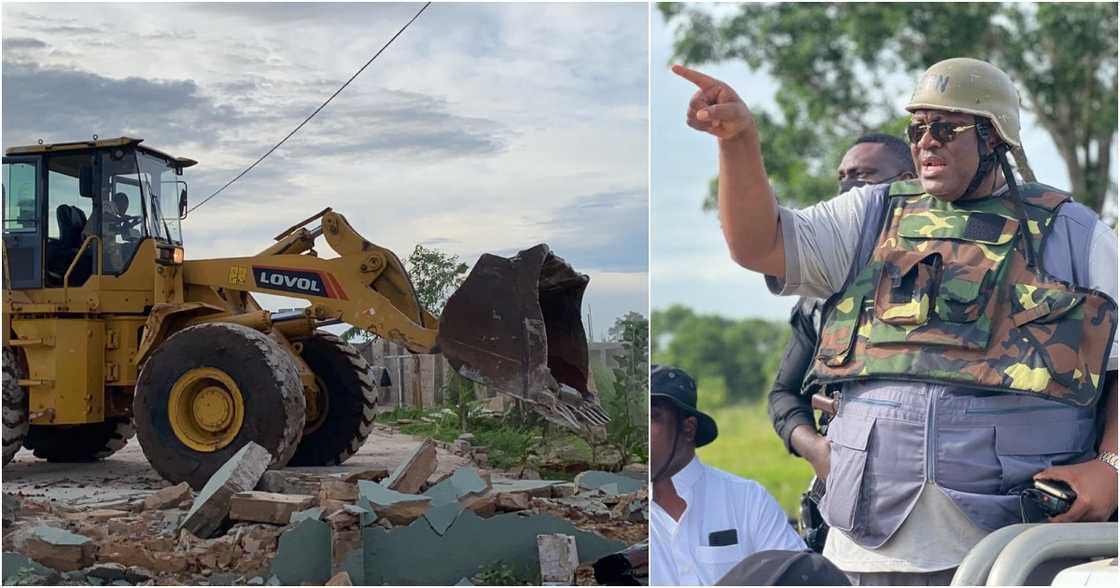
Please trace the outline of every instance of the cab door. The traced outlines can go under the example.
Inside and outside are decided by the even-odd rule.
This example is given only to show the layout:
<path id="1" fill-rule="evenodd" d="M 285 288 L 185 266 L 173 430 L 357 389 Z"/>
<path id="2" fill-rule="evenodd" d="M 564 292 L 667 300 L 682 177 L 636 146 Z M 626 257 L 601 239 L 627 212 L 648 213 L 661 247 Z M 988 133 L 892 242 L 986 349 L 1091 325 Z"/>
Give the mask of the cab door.
<path id="1" fill-rule="evenodd" d="M 18 289 L 41 288 L 43 284 L 44 212 L 41 160 L 37 157 L 4 156 L 2 169 L 3 209 L 4 281 L 11 280 L 11 288 Z"/>

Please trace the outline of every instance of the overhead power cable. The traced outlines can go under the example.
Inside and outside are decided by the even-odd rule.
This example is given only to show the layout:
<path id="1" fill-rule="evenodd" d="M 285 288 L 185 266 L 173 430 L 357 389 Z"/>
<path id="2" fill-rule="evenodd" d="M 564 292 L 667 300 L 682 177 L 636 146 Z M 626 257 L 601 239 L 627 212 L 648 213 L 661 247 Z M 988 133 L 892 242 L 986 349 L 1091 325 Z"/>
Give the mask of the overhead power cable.
<path id="1" fill-rule="evenodd" d="M 294 129 L 253 163 L 216 191 L 189 209 L 188 213 L 197 209 L 219 194 L 253 169 L 300 130 L 338 95 L 366 69 L 430 6 L 432 2 L 426 2 L 411 19 L 407 22 L 360 68 L 328 98 Z"/>

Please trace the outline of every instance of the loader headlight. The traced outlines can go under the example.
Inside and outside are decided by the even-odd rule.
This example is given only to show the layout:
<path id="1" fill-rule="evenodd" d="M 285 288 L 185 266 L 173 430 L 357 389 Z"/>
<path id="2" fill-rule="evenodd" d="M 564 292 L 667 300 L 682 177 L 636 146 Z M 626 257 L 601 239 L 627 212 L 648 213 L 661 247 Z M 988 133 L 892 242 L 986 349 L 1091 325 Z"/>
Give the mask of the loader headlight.
<path id="1" fill-rule="evenodd" d="M 179 265 L 183 263 L 184 259 L 184 250 L 180 247 L 174 247 L 160 246 L 158 249 L 157 262 L 163 265 Z"/>

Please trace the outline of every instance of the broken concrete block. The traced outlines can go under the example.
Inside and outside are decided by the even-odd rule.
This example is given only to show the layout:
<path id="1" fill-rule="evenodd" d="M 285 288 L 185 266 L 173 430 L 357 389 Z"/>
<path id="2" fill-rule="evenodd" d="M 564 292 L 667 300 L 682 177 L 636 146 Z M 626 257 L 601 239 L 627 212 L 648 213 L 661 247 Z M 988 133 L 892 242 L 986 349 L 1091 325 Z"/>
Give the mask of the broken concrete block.
<path id="1" fill-rule="evenodd" d="M 106 582 L 111 582 L 126 579 L 127 571 L 128 568 L 122 564 L 114 562 L 104 562 L 92 566 L 84 571 L 85 576 L 98 578 Z"/>
<path id="2" fill-rule="evenodd" d="M 407 460 L 399 465 L 381 484 L 388 489 L 408 494 L 414 494 L 418 492 L 426 481 L 435 471 L 437 463 L 436 445 L 432 439 L 425 439 Z"/>
<path id="3" fill-rule="evenodd" d="M 231 499 L 235 494 L 252 490 L 256 485 L 272 461 L 272 455 L 264 448 L 251 441 L 216 471 L 196 497 L 192 506 L 181 526 L 201 538 L 211 537 L 219 530 L 229 511 Z"/>
<path id="4" fill-rule="evenodd" d="M 390 490 L 379 484 L 363 480 L 358 482 L 359 494 L 359 506 L 370 511 L 394 524 L 400 525 L 407 524 L 424 515 L 431 505 L 432 499 L 428 496 L 401 493 Z M 374 522 L 368 519 L 362 521 L 362 525 L 368 525 Z"/>
<path id="5" fill-rule="evenodd" d="M 389 476 L 389 470 L 386 468 L 374 468 L 353 473 L 348 475 L 344 478 L 346 482 L 356 483 L 360 480 L 366 480 L 374 482 L 379 482 Z"/>
<path id="6" fill-rule="evenodd" d="M 565 483 L 561 481 L 541 480 L 523 480 L 495 479 L 492 485 L 494 491 L 500 493 L 525 492 L 531 497 L 550 498 L 553 494 L 553 488 Z"/>
<path id="7" fill-rule="evenodd" d="M 562 498 L 574 496 L 577 492 L 578 488 L 574 483 L 560 483 L 562 484 L 557 484 L 551 487 L 552 495 L 553 498 Z"/>
<path id="8" fill-rule="evenodd" d="M 46 566 L 57 570 L 72 571 L 87 567 L 92 564 L 99 548 L 87 537 L 54 527 L 41 526 L 33 529 L 24 546 L 24 553 L 32 559 Z"/>
<path id="9" fill-rule="evenodd" d="M 635 492 L 646 487 L 647 483 L 643 480 L 638 480 L 629 476 L 625 476 L 597 470 L 591 470 L 579 473 L 575 479 L 575 485 L 581 489 L 600 489 L 609 494 L 625 494 Z"/>
<path id="10" fill-rule="evenodd" d="M 324 516 L 328 516 L 343 509 L 348 504 L 345 502 L 327 498 L 320 498 L 319 504 Z"/>
<path id="11" fill-rule="evenodd" d="M 576 544 L 575 537 L 564 534 L 539 534 L 537 538 L 538 553 L 542 585 L 547 586 L 569 586 L 574 585 L 575 572 L 579 565 L 579 559 Z"/>
<path id="12" fill-rule="evenodd" d="M 321 478 L 311 474 L 281 470 L 269 470 L 264 473 L 255 489 L 260 491 L 277 493 L 310 495 L 317 496 L 319 492 Z"/>
<path id="13" fill-rule="evenodd" d="M 309 495 L 280 494 L 256 491 L 249 491 L 236 494 L 231 498 L 229 516 L 232 520 L 285 525 L 289 524 L 293 514 L 310 508 L 314 501 L 314 497 Z"/>
<path id="14" fill-rule="evenodd" d="M 456 502 L 450 502 L 434 506 L 427 511 L 424 516 L 435 533 L 442 536 L 463 510 L 463 506 Z"/>
<path id="15" fill-rule="evenodd" d="M 483 517 L 489 517 L 496 513 L 497 509 L 497 495 L 491 492 L 480 495 L 469 495 L 460 499 L 460 502 L 465 509 L 470 510 Z"/>
<path id="16" fill-rule="evenodd" d="M 324 478 L 321 482 L 319 496 L 321 501 L 327 499 L 354 503 L 357 499 L 358 492 L 356 484 L 333 478 Z"/>
<path id="17" fill-rule="evenodd" d="M 496 507 L 498 511 L 509 512 L 525 510 L 530 508 L 530 497 L 528 493 L 522 492 L 515 492 L 511 493 L 503 493 L 497 494 L 497 500 Z"/>
<path id="18" fill-rule="evenodd" d="M 460 501 L 465 497 L 472 496 L 479 496 L 485 494 L 492 486 L 488 472 L 485 478 L 474 468 L 464 467 L 456 470 L 447 478 L 425 491 L 424 495 L 432 497 L 432 505 L 443 504 L 449 502 Z"/>
<path id="19" fill-rule="evenodd" d="M 321 584 L 327 581 L 331 576 L 332 552 L 331 529 L 326 523 L 313 519 L 306 519 L 281 534 L 276 555 L 272 562 L 270 571 L 284 585 L 300 585 L 306 582 Z"/>
<path id="20" fill-rule="evenodd" d="M 305 510 L 293 513 L 291 515 L 288 522 L 290 524 L 296 524 L 304 519 L 309 518 L 317 520 L 322 519 L 322 509 L 318 507 L 314 507 Z"/>
<path id="21" fill-rule="evenodd" d="M 21 554 L 13 552 L 3 552 L 2 557 L 2 583 L 6 586 L 21 584 L 29 585 L 33 584 L 44 585 L 57 584 L 63 576 L 57 571 L 49 568 Z"/>
<path id="22" fill-rule="evenodd" d="M 192 492 L 188 483 L 183 482 L 176 485 L 164 488 L 144 498 L 142 502 L 143 510 L 160 510 L 170 508 L 179 507 L 192 499 Z"/>
<path id="23" fill-rule="evenodd" d="M 343 530 L 347 528 L 357 526 L 359 519 L 359 514 L 351 512 L 345 508 L 337 511 L 326 517 L 325 522 L 330 526 L 332 530 L 337 531 Z M 365 509 L 360 509 L 366 512 Z"/>
<path id="24" fill-rule="evenodd" d="M 527 577 L 535 576 L 539 568 L 536 536 L 540 534 L 561 533 L 574 536 L 581 561 L 588 563 L 622 548 L 624 544 L 578 529 L 563 519 L 546 515 L 523 516 L 519 513 L 507 513 L 484 519 L 469 511 L 463 511 L 442 536 L 438 535 L 426 521 L 417 521 L 407 526 L 386 530 L 376 526 L 362 528 L 363 547 L 364 585 L 450 585 L 465 577 L 471 577 L 482 567 L 501 561 L 520 575 Z M 438 558 L 431 557 L 438 552 Z"/>
<path id="25" fill-rule="evenodd" d="M 326 582 L 325 586 L 354 586 L 349 575 L 346 571 L 342 571 L 332 577 Z"/>
<path id="26" fill-rule="evenodd" d="M 112 509 L 95 509 L 95 510 L 66 513 L 62 515 L 62 519 L 73 521 L 98 522 L 103 522 L 124 517 L 128 517 L 132 514 L 127 511 Z"/>

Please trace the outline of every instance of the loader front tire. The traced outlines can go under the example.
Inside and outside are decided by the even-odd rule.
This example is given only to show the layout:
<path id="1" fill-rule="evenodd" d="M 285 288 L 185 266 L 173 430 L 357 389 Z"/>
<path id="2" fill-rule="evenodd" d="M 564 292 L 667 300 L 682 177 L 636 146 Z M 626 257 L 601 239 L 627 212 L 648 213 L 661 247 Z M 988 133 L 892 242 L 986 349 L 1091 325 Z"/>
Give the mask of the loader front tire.
<path id="1" fill-rule="evenodd" d="M 303 341 L 302 358 L 315 374 L 320 388 L 317 404 L 321 414 L 309 422 L 298 448 L 290 463 L 294 466 L 324 466 L 341 464 L 357 452 L 371 432 L 376 412 L 377 393 L 368 363 L 355 348 L 333 334 L 320 331 Z"/>
<path id="2" fill-rule="evenodd" d="M 32 425 L 23 444 L 37 457 L 51 462 L 68 463 L 88 462 L 106 458 L 125 447 L 135 433 L 129 417 L 109 417 L 105 421 L 78 425 Z"/>
<path id="3" fill-rule="evenodd" d="M 9 348 L 3 348 L 2 353 L 2 448 L 3 465 L 7 465 L 22 446 L 29 429 L 28 402 L 27 390 L 19 385 L 18 381 L 22 376 L 23 371 L 16 352 Z"/>
<path id="4" fill-rule="evenodd" d="M 134 417 L 141 446 L 152 467 L 164 478 L 173 483 L 185 481 L 196 490 L 201 489 L 213 474 L 247 443 L 254 442 L 268 450 L 274 457 L 269 467 L 282 467 L 289 462 L 300 440 L 305 420 L 305 399 L 295 360 L 287 351 L 267 336 L 251 328 L 229 323 L 209 323 L 187 328 L 173 335 L 157 348 L 146 362 L 139 377 L 133 402 Z"/>

